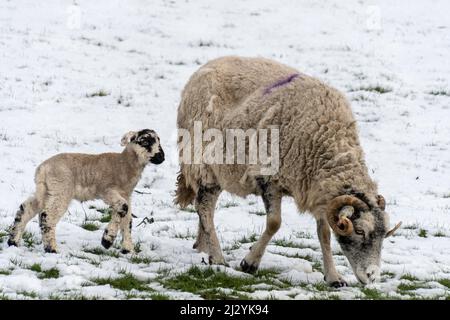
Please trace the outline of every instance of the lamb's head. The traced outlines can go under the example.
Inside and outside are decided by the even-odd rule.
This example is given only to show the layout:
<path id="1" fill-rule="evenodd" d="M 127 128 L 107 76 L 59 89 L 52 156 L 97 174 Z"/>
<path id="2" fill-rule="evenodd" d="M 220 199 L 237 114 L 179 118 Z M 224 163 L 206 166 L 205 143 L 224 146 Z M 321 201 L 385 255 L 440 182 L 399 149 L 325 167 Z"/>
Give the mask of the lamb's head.
<path id="1" fill-rule="evenodd" d="M 380 275 L 380 265 L 382 245 L 384 239 L 392 235 L 400 226 L 401 222 L 396 225 L 393 229 L 389 230 L 389 216 L 385 211 L 385 199 L 378 194 L 376 203 L 370 203 L 354 195 L 342 195 L 333 199 L 328 206 L 327 213 L 328 222 L 334 232 L 343 252 L 349 261 L 357 278 L 361 283 L 366 284 L 374 282 L 378 280 Z"/>
<path id="2" fill-rule="evenodd" d="M 161 164 L 164 160 L 164 152 L 161 146 L 159 138 L 155 131 L 149 129 L 145 129 L 137 132 L 131 131 L 124 135 L 121 141 L 121 145 L 134 148 L 138 154 L 138 156 L 143 158 L 145 163 L 150 162 L 154 164 Z"/>

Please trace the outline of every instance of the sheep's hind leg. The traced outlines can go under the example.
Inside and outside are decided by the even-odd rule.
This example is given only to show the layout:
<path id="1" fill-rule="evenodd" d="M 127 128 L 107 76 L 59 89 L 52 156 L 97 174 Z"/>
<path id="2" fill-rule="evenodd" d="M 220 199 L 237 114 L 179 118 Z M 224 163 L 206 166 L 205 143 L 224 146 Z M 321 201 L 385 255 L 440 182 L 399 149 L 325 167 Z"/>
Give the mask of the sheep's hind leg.
<path id="1" fill-rule="evenodd" d="M 125 217 L 128 214 L 129 208 L 127 201 L 117 191 L 111 190 L 106 195 L 103 200 L 111 207 L 112 211 L 111 220 L 107 226 L 102 237 L 101 243 L 103 247 L 107 249 L 111 247 L 117 235 L 124 216 Z"/>
<path id="2" fill-rule="evenodd" d="M 204 230 L 200 221 L 199 222 L 197 236 L 197 238 L 193 246 L 193 249 L 195 249 L 199 252 L 203 252 L 207 253 L 208 252 L 208 248 L 206 240 L 206 236 Z"/>
<path id="3" fill-rule="evenodd" d="M 324 268 L 325 280 L 330 286 L 335 287 L 340 287 L 347 286 L 346 280 L 343 280 L 336 270 L 333 259 L 331 250 L 330 239 L 331 235 L 329 225 L 324 219 L 317 219 L 317 231 L 322 251 L 323 257 L 323 264 Z"/>
<path id="4" fill-rule="evenodd" d="M 199 188 L 195 202 L 195 206 L 198 213 L 200 222 L 199 227 L 202 230 L 198 232 L 200 237 L 203 231 L 204 244 L 200 242 L 198 248 L 205 249 L 209 255 L 209 264 L 225 264 L 225 262 L 217 235 L 216 233 L 213 219 L 215 207 L 219 196 L 221 192 L 221 188 L 216 185 L 203 186 L 202 184 Z"/>
<path id="5" fill-rule="evenodd" d="M 42 235 L 42 239 L 44 247 L 44 251 L 50 253 L 57 253 L 57 248 L 55 234 L 57 224 L 66 211 L 69 205 L 71 198 L 67 198 L 62 195 L 52 195 L 47 198 L 44 205 L 44 211 L 39 214 L 39 222 Z"/>
<path id="6" fill-rule="evenodd" d="M 266 228 L 265 230 L 257 242 L 251 247 L 250 251 L 242 261 L 240 265 L 242 270 L 248 273 L 252 273 L 256 272 L 258 268 L 263 255 L 268 244 L 273 236 L 278 230 L 281 224 L 281 205 L 282 193 L 274 187 L 260 179 L 258 179 L 258 184 L 261 190 L 263 200 L 267 214 L 266 219 Z"/>
<path id="7" fill-rule="evenodd" d="M 16 216 L 9 235 L 8 244 L 10 246 L 17 246 L 21 239 L 26 226 L 29 221 L 35 216 L 39 213 L 38 202 L 35 197 L 31 197 L 27 200 L 22 204 L 21 204 L 19 209 L 16 214 Z"/>

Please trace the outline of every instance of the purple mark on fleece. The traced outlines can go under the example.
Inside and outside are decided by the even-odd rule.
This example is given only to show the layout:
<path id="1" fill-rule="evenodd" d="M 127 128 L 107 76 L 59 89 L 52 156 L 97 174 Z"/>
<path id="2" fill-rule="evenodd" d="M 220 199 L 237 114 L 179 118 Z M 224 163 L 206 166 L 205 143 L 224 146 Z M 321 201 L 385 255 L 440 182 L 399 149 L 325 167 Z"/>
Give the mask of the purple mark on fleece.
<path id="1" fill-rule="evenodd" d="M 289 76 L 280 80 L 279 80 L 265 89 L 264 91 L 264 95 L 271 93 L 272 90 L 278 87 L 285 85 L 289 83 L 296 78 L 300 76 L 301 75 L 297 73 Z"/>

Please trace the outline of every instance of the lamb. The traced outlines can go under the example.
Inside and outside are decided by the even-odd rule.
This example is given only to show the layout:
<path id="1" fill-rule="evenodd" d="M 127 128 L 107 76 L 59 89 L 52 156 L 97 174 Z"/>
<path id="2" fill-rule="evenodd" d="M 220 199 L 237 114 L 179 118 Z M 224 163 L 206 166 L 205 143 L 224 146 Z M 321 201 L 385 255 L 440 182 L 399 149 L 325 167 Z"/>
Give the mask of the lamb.
<path id="1" fill-rule="evenodd" d="M 183 160 L 186 147 L 192 147 L 192 141 L 186 141 L 179 133 L 180 171 L 178 176 L 175 203 L 183 207 L 193 203 L 199 215 L 198 235 L 193 248 L 208 253 L 210 264 L 225 264 L 213 222 L 215 205 L 222 190 L 243 197 L 252 194 L 261 195 L 267 212 L 265 230 L 240 264 L 243 271 L 251 273 L 257 271 L 266 247 L 281 225 L 281 203 L 284 196 L 292 196 L 300 212 L 309 212 L 316 218 L 318 235 L 323 256 L 324 279 L 333 287 L 347 286 L 346 282 L 338 273 L 334 265 L 330 243 L 330 226 L 334 233 L 358 280 L 364 284 L 375 282 L 379 278 L 382 241 L 393 233 L 401 224 L 389 231 L 389 216 L 385 211 L 385 200 L 378 192 L 376 183 L 369 176 L 360 144 L 355 120 L 348 102 L 337 90 L 292 68 L 268 59 L 229 56 L 210 61 L 193 74 L 183 90 L 178 112 L 177 125 L 180 131 L 188 131 L 192 136 L 196 122 L 200 122 L 204 131 L 214 128 L 222 132 L 230 128 L 263 129 L 275 128 L 279 130 L 279 170 L 273 174 L 261 174 L 251 164 L 191 163 Z M 249 153 L 246 148 L 245 153 L 248 160 Z"/>
<path id="2" fill-rule="evenodd" d="M 131 232 L 132 219 L 130 201 L 133 190 L 138 182 L 147 163 L 160 164 L 164 161 L 164 152 L 161 146 L 159 137 L 154 130 L 146 129 L 137 132 L 131 131 L 124 135 L 120 144 L 126 148 L 120 153 L 105 153 L 96 155 L 72 153 L 59 154 L 48 159 L 38 166 L 35 173 L 36 193 L 20 205 L 11 229 L 8 242 L 8 246 L 17 246 L 22 236 L 26 225 L 35 215 L 39 214 L 39 221 L 42 237 L 45 252 L 57 253 L 55 234 L 56 225 L 66 211 L 72 199 L 83 201 L 101 199 L 113 209 L 112 218 L 104 232 L 101 243 L 105 248 L 109 248 L 115 240 L 119 227 L 122 234 L 122 253 L 126 254 L 133 251 Z"/>

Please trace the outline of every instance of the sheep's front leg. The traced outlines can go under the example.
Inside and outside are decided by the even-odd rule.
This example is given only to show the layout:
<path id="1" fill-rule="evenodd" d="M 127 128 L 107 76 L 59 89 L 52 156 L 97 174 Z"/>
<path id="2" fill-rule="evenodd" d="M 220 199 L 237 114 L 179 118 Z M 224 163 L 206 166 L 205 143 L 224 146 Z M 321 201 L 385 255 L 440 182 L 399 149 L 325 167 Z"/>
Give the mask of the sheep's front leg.
<path id="1" fill-rule="evenodd" d="M 317 231 L 322 251 L 323 257 L 323 266 L 324 270 L 325 280 L 330 286 L 335 287 L 340 287 L 347 286 L 346 281 L 341 278 L 337 271 L 333 260 L 330 242 L 331 235 L 329 225 L 324 219 L 317 219 Z"/>
<path id="2" fill-rule="evenodd" d="M 121 219 L 120 226 L 121 231 L 122 235 L 122 253 L 125 254 L 129 253 L 134 251 L 131 234 L 132 228 L 132 215 L 130 206 L 129 205 L 127 215 Z M 131 201 L 127 202 L 131 204 Z"/>
<path id="3" fill-rule="evenodd" d="M 250 251 L 241 262 L 240 266 L 244 272 L 253 273 L 258 269 L 261 260 L 267 246 L 273 236 L 278 230 L 281 224 L 281 205 L 282 193 L 274 187 L 261 181 L 258 181 L 262 192 L 262 196 L 265 208 L 267 214 L 266 219 L 266 228 L 265 230 L 257 242 L 251 247 Z"/>
<path id="4" fill-rule="evenodd" d="M 127 215 L 129 210 L 129 206 L 125 198 L 120 195 L 120 193 L 114 190 L 112 190 L 107 193 L 103 199 L 111 208 L 112 210 L 111 220 L 107 226 L 104 232 L 101 243 L 106 249 L 110 248 L 114 241 L 116 237 L 123 218 Z"/>
<path id="5" fill-rule="evenodd" d="M 209 185 L 207 186 L 200 186 L 196 196 L 195 205 L 200 220 L 199 227 L 200 228 L 199 235 L 203 232 L 203 238 L 204 244 L 200 244 L 200 248 L 205 248 L 209 256 L 209 264 L 225 264 L 225 262 L 217 235 L 216 233 L 213 219 L 215 207 L 219 196 L 221 192 L 221 188 L 216 185 Z"/>

